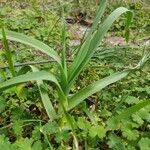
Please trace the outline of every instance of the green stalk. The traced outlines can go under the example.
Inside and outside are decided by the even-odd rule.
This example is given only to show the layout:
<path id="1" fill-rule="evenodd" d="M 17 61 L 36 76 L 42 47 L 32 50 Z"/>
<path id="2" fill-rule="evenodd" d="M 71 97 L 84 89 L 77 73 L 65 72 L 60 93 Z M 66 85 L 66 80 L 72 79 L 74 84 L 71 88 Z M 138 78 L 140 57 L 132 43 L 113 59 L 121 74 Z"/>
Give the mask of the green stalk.
<path id="1" fill-rule="evenodd" d="M 74 125 L 72 121 L 71 116 L 67 111 L 63 103 L 62 102 L 61 100 L 60 103 L 60 104 L 63 110 L 63 112 L 65 116 L 65 117 L 69 124 L 72 130 L 72 134 L 74 139 L 74 146 L 72 147 L 75 147 L 75 150 L 79 150 L 78 144 L 79 146 L 77 136 L 75 130 Z M 60 97 L 60 99 L 61 99 L 61 98 Z"/>
<path id="2" fill-rule="evenodd" d="M 63 24 L 61 37 L 62 43 L 62 65 L 64 69 L 64 71 L 67 77 L 67 71 L 66 58 L 66 27 L 64 19 L 63 20 Z"/>
<path id="3" fill-rule="evenodd" d="M 66 25 L 64 15 L 64 9 L 62 5 L 61 12 L 62 23 L 64 24 L 62 24 L 61 37 L 62 52 L 61 54 L 62 56 L 61 58 L 61 62 L 63 70 L 63 75 L 61 72 L 61 85 L 63 90 L 66 96 L 67 93 L 66 88 L 68 84 L 67 77 L 67 65 L 66 61 L 67 63 L 66 58 Z"/>
<path id="4" fill-rule="evenodd" d="M 13 64 L 12 55 L 9 47 L 8 40 L 7 41 L 5 30 L 3 26 L 2 28 L 2 37 L 3 35 L 2 40 L 4 45 L 5 53 L 7 60 L 10 71 L 13 77 L 15 76 L 15 69 Z"/>

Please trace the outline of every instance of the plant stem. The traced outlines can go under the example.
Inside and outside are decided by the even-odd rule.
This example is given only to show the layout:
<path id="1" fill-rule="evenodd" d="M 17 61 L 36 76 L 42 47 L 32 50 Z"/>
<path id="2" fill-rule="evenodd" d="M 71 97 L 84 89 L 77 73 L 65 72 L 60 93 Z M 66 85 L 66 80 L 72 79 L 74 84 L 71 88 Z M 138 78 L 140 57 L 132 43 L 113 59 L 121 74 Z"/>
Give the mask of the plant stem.
<path id="1" fill-rule="evenodd" d="M 15 69 L 13 63 L 11 51 L 10 52 L 8 41 L 6 37 L 5 30 L 3 26 L 2 28 L 2 33 L 4 46 L 6 58 L 7 58 L 8 66 L 13 77 L 15 76 Z"/>

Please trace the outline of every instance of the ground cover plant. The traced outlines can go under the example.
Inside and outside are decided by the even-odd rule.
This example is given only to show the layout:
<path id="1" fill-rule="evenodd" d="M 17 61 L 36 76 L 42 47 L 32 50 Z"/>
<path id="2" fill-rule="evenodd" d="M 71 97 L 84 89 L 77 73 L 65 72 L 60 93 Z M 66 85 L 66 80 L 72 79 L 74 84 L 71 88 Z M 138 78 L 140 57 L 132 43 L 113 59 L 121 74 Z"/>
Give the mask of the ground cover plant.
<path id="1" fill-rule="evenodd" d="M 90 31 L 85 37 L 76 54 L 71 62 L 67 62 L 66 52 L 67 48 L 66 37 L 66 26 L 64 17 L 62 15 L 61 40 L 61 50 L 60 55 L 49 46 L 39 41 L 19 33 L 12 31 L 5 30 L 5 27 L 2 23 L 1 28 L 0 37 L 3 41 L 4 49 L 3 56 L 5 61 L 7 61 L 9 69 L 7 72 L 1 72 L 2 76 L 0 84 L 1 96 L 1 111 L 3 115 L 12 114 L 11 117 L 6 118 L 6 121 L 3 121 L 4 118 L 1 119 L 4 124 L 2 124 L 1 145 L 3 149 L 69 149 L 127 149 L 144 148 L 149 149 L 149 138 L 148 134 L 149 126 L 149 97 L 142 97 L 142 91 L 149 95 L 149 74 L 145 77 L 146 81 L 140 81 L 141 88 L 134 88 L 135 84 L 132 89 L 128 91 L 124 90 L 122 92 L 125 96 L 118 97 L 111 88 L 114 84 L 110 85 L 115 82 L 124 78 L 130 73 L 133 75 L 129 78 L 135 77 L 134 73 L 139 74 L 140 70 L 139 70 L 148 59 L 149 57 L 149 53 L 145 53 L 142 58 L 136 66 L 115 73 L 113 71 L 107 74 L 107 70 L 101 70 L 101 77 L 100 81 L 96 69 L 90 68 L 91 72 L 96 71 L 94 75 L 97 76 L 96 81 L 85 87 L 83 80 L 81 82 L 83 89 L 78 89 L 77 84 L 73 85 L 77 79 L 86 78 L 86 72 L 91 73 L 85 69 L 95 51 L 99 46 L 103 38 L 115 20 L 125 12 L 127 15 L 127 21 L 125 29 L 125 35 L 127 43 L 129 39 L 129 26 L 132 19 L 132 12 L 125 8 L 121 7 L 112 12 L 105 21 L 100 21 L 105 9 L 107 2 L 106 0 L 102 0 L 98 9 L 96 17 Z M 52 64 L 51 71 L 47 70 L 40 71 L 37 67 L 30 66 L 23 67 L 19 70 L 14 67 L 8 40 L 22 43 L 39 50 L 46 54 L 56 61 Z M 112 98 L 116 98 L 117 106 L 114 106 L 114 112 L 108 111 L 109 109 L 104 107 L 105 101 Z M 93 106 L 89 104 L 91 98 L 93 101 L 96 93 L 104 88 L 110 84 L 108 89 L 101 92 L 100 99 L 100 106 L 98 102 L 93 102 Z M 33 102 L 32 99 L 39 99 L 40 96 L 46 112 L 44 115 L 39 113 L 44 112 L 43 108 L 39 102 Z M 123 103 L 128 106 L 136 104 L 130 108 L 120 111 L 124 107 Z M 129 88 L 128 81 L 122 83 Z M 111 117 L 117 110 L 119 115 Z M 131 96 L 133 92 L 135 96 L 138 92 L 138 98 Z M 97 108 L 98 112 L 96 114 L 92 111 Z M 138 78 L 133 82 L 138 85 Z M 4 111 L 8 106 L 10 107 L 9 111 Z M 81 72 L 85 71 L 85 74 L 79 75 Z M 31 84 L 34 80 L 38 84 Z M 37 119 L 38 114 L 43 117 Z M 143 134 L 138 130 L 143 130 Z M 31 99 L 32 103 L 27 100 Z M 138 101 L 140 97 L 142 101 Z M 118 89 L 116 84 L 116 91 Z M 146 83 L 146 88 L 144 85 Z M 29 107 L 27 106 L 29 102 Z"/>

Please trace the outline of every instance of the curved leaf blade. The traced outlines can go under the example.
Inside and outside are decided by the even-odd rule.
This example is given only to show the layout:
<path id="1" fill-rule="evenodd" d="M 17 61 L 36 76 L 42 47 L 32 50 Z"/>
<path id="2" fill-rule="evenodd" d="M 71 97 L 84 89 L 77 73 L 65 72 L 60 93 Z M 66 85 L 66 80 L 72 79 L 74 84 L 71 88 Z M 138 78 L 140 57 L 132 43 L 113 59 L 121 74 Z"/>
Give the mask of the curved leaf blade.
<path id="1" fill-rule="evenodd" d="M 25 44 L 32 47 L 37 49 L 51 57 L 55 60 L 60 64 L 61 64 L 61 60 L 59 56 L 56 51 L 55 51 L 47 45 L 40 41 L 30 37 L 23 34 L 12 31 L 7 31 L 6 29 L 6 35 L 7 39 L 11 40 L 12 41 L 21 42 L 19 43 Z M 2 32 L 0 29 L 0 39 L 2 39 L 3 35 L 2 37 Z"/>
<path id="2" fill-rule="evenodd" d="M 120 114 L 115 117 L 117 119 L 122 119 L 126 118 L 130 116 L 134 113 L 146 106 L 149 105 L 150 105 L 150 100 L 145 100 L 141 102 L 128 108 L 125 110 Z"/>
<path id="3" fill-rule="evenodd" d="M 2 82 L 0 82 L 0 92 L 1 92 L 7 89 L 17 85 L 21 83 L 33 81 L 42 81 L 46 80 L 44 81 L 49 81 L 53 82 L 56 86 L 57 88 L 57 92 L 58 92 L 60 97 L 59 102 L 64 105 L 66 106 L 67 105 L 68 107 L 68 103 L 63 91 L 57 79 L 52 73 L 45 71 L 39 71 L 35 72 L 32 72 L 22 75 L 15 77 L 12 78 L 6 81 Z"/>
<path id="4" fill-rule="evenodd" d="M 95 82 L 95 83 L 92 84 L 82 89 L 77 93 L 70 98 L 69 103 L 68 110 L 69 108 L 69 110 L 73 108 L 79 104 L 84 100 L 93 94 L 101 90 L 107 86 L 118 81 L 119 80 L 120 80 L 128 75 L 131 70 L 123 70 L 125 71 L 115 73 L 107 77 Z"/>
<path id="5" fill-rule="evenodd" d="M 46 111 L 49 118 L 49 119 L 54 120 L 57 116 L 56 112 L 51 102 L 47 92 L 46 90 L 41 87 L 45 85 L 44 84 L 42 80 L 38 80 L 36 81 L 39 89 L 43 105 Z M 36 67 L 32 66 L 29 67 L 31 68 L 33 72 L 38 72 L 39 71 Z"/>
<path id="6" fill-rule="evenodd" d="M 40 41 L 32 38 L 28 36 L 24 35 L 23 34 L 12 31 L 6 31 L 6 38 L 13 41 L 19 42 L 23 44 L 25 44 L 32 47 L 37 49 L 51 57 L 57 62 L 59 63 L 60 70 L 61 74 L 61 85 L 62 87 L 66 87 L 67 85 L 67 78 L 65 72 L 61 63 L 61 60 L 59 56 L 56 51 L 55 52 L 52 48 Z M 0 39 L 2 39 L 2 32 L 0 29 Z"/>
<path id="7" fill-rule="evenodd" d="M 124 111 L 117 115 L 109 118 L 106 123 L 107 123 L 107 130 L 114 130 L 119 128 L 119 124 L 122 119 L 125 119 L 129 117 L 133 114 L 140 110 L 141 109 L 149 105 L 150 105 L 150 100 L 145 100 L 128 108 L 124 110 Z"/>
<path id="8" fill-rule="evenodd" d="M 51 73 L 44 71 L 41 71 L 37 72 L 33 72 L 22 75 L 15 77 L 12 78 L 6 81 L 2 82 L 0 82 L 0 91 L 2 91 L 14 86 L 19 84 L 22 83 L 31 81 L 44 80 L 50 81 L 54 83 L 60 88 L 60 86 L 55 76 Z"/>
<path id="9" fill-rule="evenodd" d="M 95 31 L 94 35 L 92 35 L 91 39 L 87 38 L 88 39 L 88 43 L 86 43 L 84 47 L 81 47 L 81 52 L 78 53 L 81 55 L 77 55 L 77 56 L 74 61 L 69 70 L 69 84 L 70 84 L 68 88 L 70 88 L 75 79 L 77 78 L 79 74 L 85 67 L 90 60 L 95 51 L 98 47 L 103 38 L 106 34 L 108 30 L 109 30 L 111 26 L 122 14 L 127 13 L 127 24 L 126 31 L 129 32 L 129 29 L 128 29 L 132 19 L 133 14 L 132 13 L 132 12 L 127 9 L 123 7 L 119 7 L 109 15 L 107 19 L 99 26 L 97 31 Z M 127 41 L 128 39 L 129 34 L 126 34 L 127 38 L 126 36 Z M 76 60 L 80 60 L 81 61 L 76 61 Z M 87 46 L 88 44 L 88 48 Z M 85 53 L 82 53 L 83 52 Z"/>
<path id="10" fill-rule="evenodd" d="M 87 37 L 85 41 L 81 47 L 78 53 L 78 54 L 75 59 L 71 66 L 71 68 L 69 70 L 69 81 L 71 77 L 72 72 L 73 73 L 75 67 L 76 69 L 77 65 L 79 66 L 84 59 L 87 53 L 88 47 L 89 49 L 90 42 L 92 38 L 93 37 L 91 37 L 94 32 L 96 29 L 98 25 L 105 10 L 107 4 L 107 0 L 102 0 L 100 3 L 100 5 L 98 9 L 97 10 L 96 16 L 95 18 L 92 26 L 90 32 L 89 32 Z"/>

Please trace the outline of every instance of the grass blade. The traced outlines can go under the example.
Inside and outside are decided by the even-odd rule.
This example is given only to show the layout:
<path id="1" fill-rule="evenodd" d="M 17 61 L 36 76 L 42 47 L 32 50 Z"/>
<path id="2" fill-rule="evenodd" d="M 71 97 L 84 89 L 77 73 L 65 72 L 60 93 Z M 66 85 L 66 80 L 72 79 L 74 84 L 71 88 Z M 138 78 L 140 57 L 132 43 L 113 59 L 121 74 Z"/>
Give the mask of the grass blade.
<path id="1" fill-rule="evenodd" d="M 119 124 L 121 120 L 126 119 L 131 116 L 131 115 L 135 113 L 141 109 L 149 105 L 150 105 L 150 100 L 145 100 L 141 102 L 130 107 L 126 109 L 118 115 L 114 116 L 109 118 L 106 123 L 107 123 L 107 130 L 115 130 L 119 128 Z"/>
<path id="2" fill-rule="evenodd" d="M 115 118 L 121 120 L 119 119 L 124 119 L 130 116 L 134 113 L 146 106 L 149 105 L 150 105 L 150 100 L 145 100 L 141 102 L 128 108 L 125 110 L 120 114 L 115 117 Z"/>
<path id="3" fill-rule="evenodd" d="M 25 44 L 37 49 L 51 57 L 55 60 L 60 64 L 61 64 L 61 61 L 59 55 L 51 48 L 47 45 L 40 41 L 27 36 L 20 33 L 19 33 L 12 31 L 6 31 L 7 39 L 11 40 L 12 41 L 21 42 L 19 43 Z M 0 31 L 0 38 L 1 40 L 3 36 L 2 35 L 2 31 Z"/>
<path id="4" fill-rule="evenodd" d="M 61 86 L 64 92 L 66 93 L 65 90 L 66 92 L 67 83 L 68 85 L 67 76 L 68 76 L 67 73 L 67 65 L 66 61 L 67 63 L 66 58 L 66 23 L 64 18 L 62 15 L 62 22 L 61 37 L 61 41 L 62 49 L 61 56 L 62 54 L 61 58 L 62 64 L 62 68 L 60 76 L 60 80 Z M 63 16 L 63 11 L 62 14 Z"/>
<path id="5" fill-rule="evenodd" d="M 6 36 L 5 30 L 3 26 L 2 29 L 2 39 L 4 46 L 5 52 L 5 56 L 6 56 L 9 68 L 12 75 L 13 76 L 15 76 L 15 69 L 13 63 L 12 56 L 9 46 Z"/>

